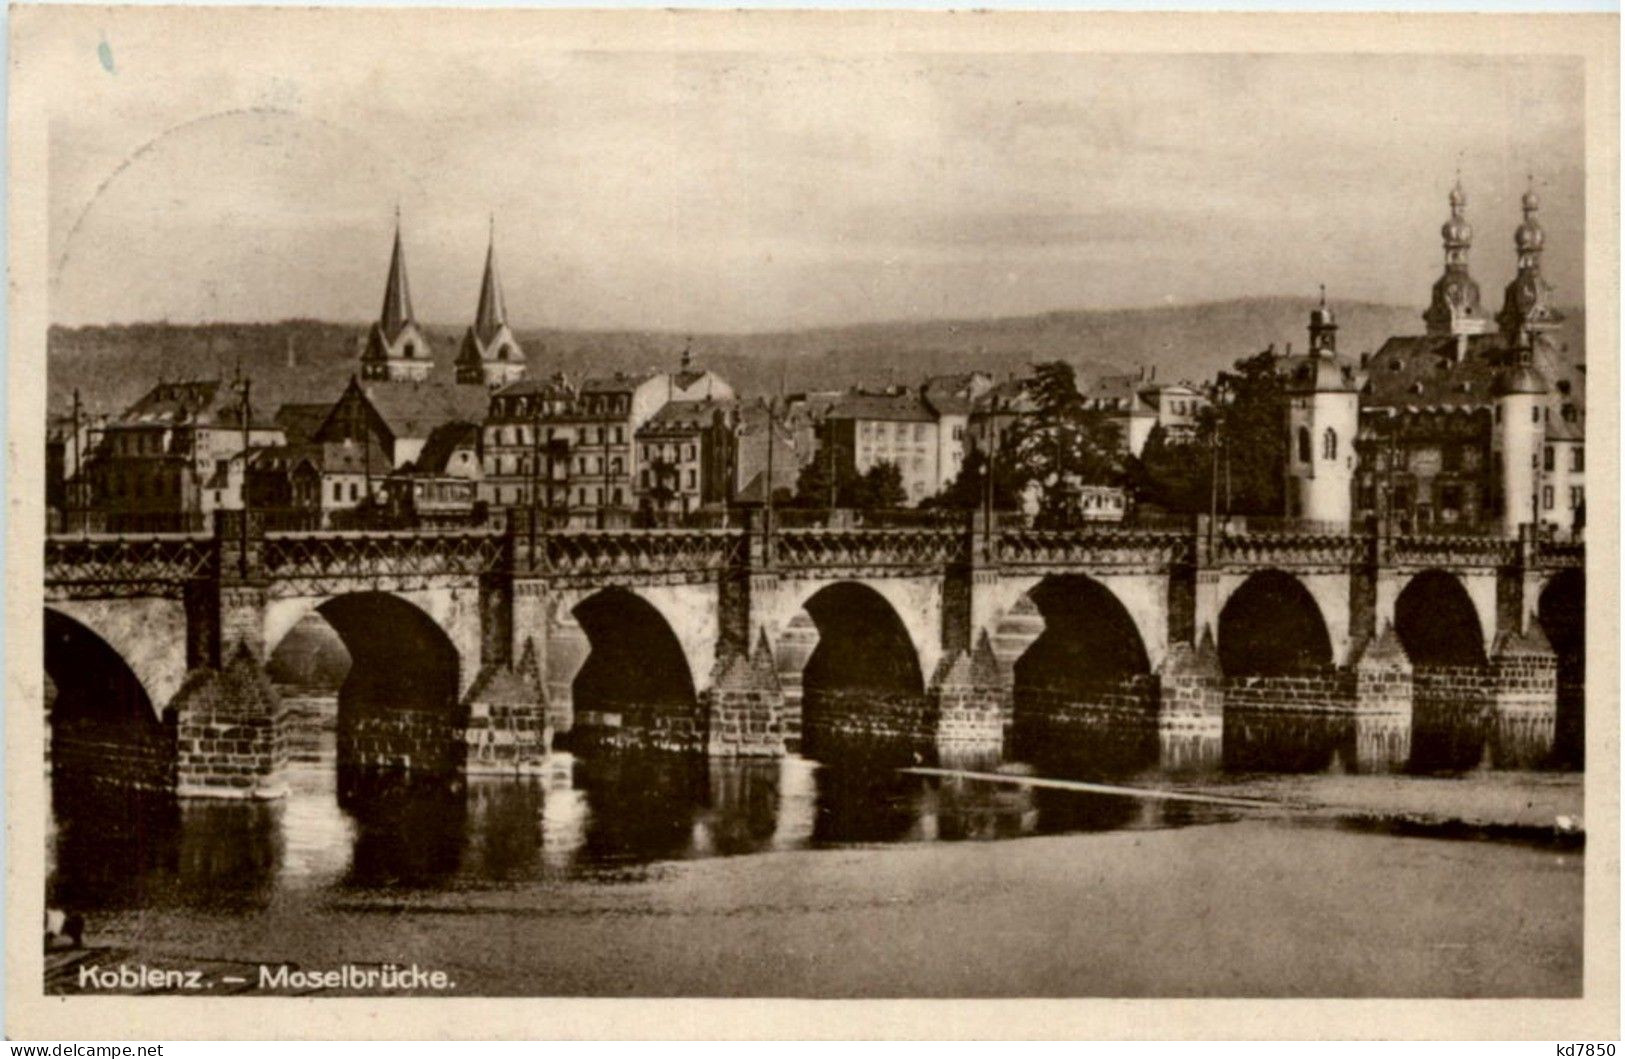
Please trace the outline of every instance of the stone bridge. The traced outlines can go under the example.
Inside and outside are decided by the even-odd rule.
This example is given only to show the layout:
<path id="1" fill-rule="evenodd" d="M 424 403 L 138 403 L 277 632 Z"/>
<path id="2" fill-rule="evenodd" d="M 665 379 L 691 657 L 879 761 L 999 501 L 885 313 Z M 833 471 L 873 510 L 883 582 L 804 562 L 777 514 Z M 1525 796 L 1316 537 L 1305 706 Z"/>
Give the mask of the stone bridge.
<path id="1" fill-rule="evenodd" d="M 353 659 L 339 697 L 338 759 L 357 766 L 515 771 L 536 767 L 556 736 L 576 746 L 637 746 L 735 756 L 882 746 L 930 756 L 1013 752 L 1028 760 L 1089 758 L 1108 748 L 1149 748 L 1165 764 L 1215 756 L 1261 767 L 1314 766 L 1302 756 L 1333 752 L 1353 768 L 1542 760 L 1564 730 L 1577 737 L 1583 694 L 1583 545 L 1538 539 L 1408 536 L 1318 528 L 1244 532 L 1202 519 L 1165 531 L 1104 524 L 1060 532 L 1011 528 L 812 529 L 331 532 L 275 533 L 227 512 L 211 535 L 50 537 L 46 546 L 46 671 L 51 683 L 52 766 L 192 794 L 275 795 L 287 755 L 283 710 L 262 666 L 294 625 L 314 610 L 334 627 Z"/>

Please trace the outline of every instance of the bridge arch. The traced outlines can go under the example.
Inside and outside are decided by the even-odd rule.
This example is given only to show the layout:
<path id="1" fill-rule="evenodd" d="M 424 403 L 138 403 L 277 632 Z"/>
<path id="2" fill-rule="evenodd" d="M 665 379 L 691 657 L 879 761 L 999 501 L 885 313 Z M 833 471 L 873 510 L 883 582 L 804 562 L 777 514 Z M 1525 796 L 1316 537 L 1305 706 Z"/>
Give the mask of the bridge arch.
<path id="1" fill-rule="evenodd" d="M 126 659 L 101 636 L 81 622 L 49 606 L 44 612 L 44 667 L 47 680 L 46 697 L 53 774 L 71 782 L 104 781 L 122 786 L 172 790 L 177 762 L 173 717 L 156 710 L 146 687 Z"/>
<path id="2" fill-rule="evenodd" d="M 1444 570 L 1432 569 L 1417 573 L 1406 584 L 1394 602 L 1394 628 L 1412 664 L 1413 704 L 1411 766 L 1420 770 L 1471 768 L 1481 760 L 1484 751 L 1488 669 L 1480 615 L 1460 578 Z"/>
<path id="3" fill-rule="evenodd" d="M 681 639 L 662 610 L 640 594 L 622 587 L 608 587 L 589 594 L 571 607 L 569 614 L 585 636 L 587 649 L 570 683 L 576 725 L 589 730 L 621 730 L 621 736 L 633 736 L 638 742 L 668 749 L 689 749 L 703 744 L 706 732 L 693 670 Z"/>
<path id="4" fill-rule="evenodd" d="M 1566 569 L 1555 574 L 1542 589 L 1537 602 L 1537 618 L 1541 628 L 1557 657 L 1557 716 L 1554 758 L 1557 763 L 1570 767 L 1583 767 L 1584 761 L 1585 618 L 1585 575 L 1580 569 Z"/>
<path id="5" fill-rule="evenodd" d="M 138 678 L 147 694 L 155 717 L 168 706 L 185 680 L 187 672 L 188 621 L 185 605 L 180 598 L 154 596 L 137 598 L 50 600 L 46 609 L 81 626 L 110 647 Z"/>
<path id="6" fill-rule="evenodd" d="M 1279 570 L 1267 569 L 1253 573 L 1233 591 L 1220 611 L 1217 634 L 1221 668 L 1226 676 L 1277 676 L 1330 666 L 1335 661 L 1328 625 L 1314 596 L 1298 578 Z"/>
<path id="7" fill-rule="evenodd" d="M 335 631 L 351 661 L 338 689 L 337 748 L 340 767 L 410 768 L 429 772 L 446 772 L 461 765 L 462 732 L 468 718 L 461 698 L 466 672 L 473 664 L 442 622 L 417 601 L 394 593 L 366 590 L 313 599 L 281 600 L 268 609 L 265 625 L 267 661 L 302 618 L 314 612 Z"/>
<path id="8" fill-rule="evenodd" d="M 854 580 L 820 586 L 802 602 L 802 613 L 791 621 L 786 637 L 800 632 L 799 645 L 812 647 L 802 658 L 786 657 L 781 644 L 780 665 L 797 666 L 801 696 L 800 723 L 802 749 L 810 756 L 827 756 L 859 741 L 904 742 L 918 734 L 911 718 L 924 708 L 925 680 L 918 643 L 897 607 L 878 588 Z"/>
<path id="9" fill-rule="evenodd" d="M 1395 602 L 1395 630 L 1413 666 L 1481 666 L 1486 664 L 1484 632 L 1477 608 L 1459 578 L 1443 570 L 1431 569 L 1418 573 L 1407 582 Z"/>
<path id="10" fill-rule="evenodd" d="M 1099 580 L 1083 575 L 1048 576 L 1034 586 L 998 625 L 994 642 L 1013 656 L 1012 750 L 1019 756 L 1030 760 L 1080 762 L 1094 767 L 1119 766 L 1130 769 L 1142 764 L 1149 719 L 1153 716 L 1156 692 L 1148 650 L 1134 616 L 1117 594 Z"/>

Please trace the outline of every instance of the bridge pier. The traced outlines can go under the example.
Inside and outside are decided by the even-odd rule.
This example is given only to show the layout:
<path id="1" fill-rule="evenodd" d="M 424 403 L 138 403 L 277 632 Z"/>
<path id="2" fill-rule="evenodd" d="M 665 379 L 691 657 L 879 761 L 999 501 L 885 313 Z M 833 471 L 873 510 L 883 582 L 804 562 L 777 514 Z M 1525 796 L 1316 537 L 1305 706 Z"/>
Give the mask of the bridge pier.
<path id="1" fill-rule="evenodd" d="M 1536 622 L 1531 622 L 1523 632 L 1506 631 L 1497 636 L 1489 667 L 1487 715 L 1489 759 L 1495 768 L 1536 767 L 1547 763 L 1554 749 L 1557 714 L 1557 657 Z"/>
<path id="2" fill-rule="evenodd" d="M 1357 773 L 1380 773 L 1404 769 L 1410 761 L 1414 693 L 1411 663 L 1391 624 L 1361 648 L 1359 656 L 1347 665 L 1310 666 L 1288 673 L 1229 676 L 1225 681 L 1225 762 L 1232 767 L 1270 771 L 1320 771 L 1333 766 Z"/>

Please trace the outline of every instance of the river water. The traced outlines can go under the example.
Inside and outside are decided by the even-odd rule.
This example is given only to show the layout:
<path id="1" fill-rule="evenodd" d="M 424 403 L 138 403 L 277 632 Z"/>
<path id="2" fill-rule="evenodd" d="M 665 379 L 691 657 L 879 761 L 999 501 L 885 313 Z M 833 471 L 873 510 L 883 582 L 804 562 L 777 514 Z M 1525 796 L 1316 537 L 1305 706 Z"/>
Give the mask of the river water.
<path id="1" fill-rule="evenodd" d="M 723 762 L 626 753 L 574 758 L 560 753 L 544 776 L 409 783 L 342 777 L 330 758 L 293 766 L 286 800 L 241 802 L 132 797 L 55 777 L 47 866 L 50 903 L 86 914 L 91 959 L 227 968 L 277 961 L 319 967 L 354 961 L 414 961 L 455 971 L 456 991 L 487 995 L 1460 995 L 1574 995 L 1580 987 L 1583 854 L 1573 848 L 1413 836 L 1280 809 L 1124 796 L 802 760 Z M 72 965 L 48 966 L 48 989 L 75 992 Z M 1164 777 L 1141 772 L 1129 782 L 1158 787 Z"/>

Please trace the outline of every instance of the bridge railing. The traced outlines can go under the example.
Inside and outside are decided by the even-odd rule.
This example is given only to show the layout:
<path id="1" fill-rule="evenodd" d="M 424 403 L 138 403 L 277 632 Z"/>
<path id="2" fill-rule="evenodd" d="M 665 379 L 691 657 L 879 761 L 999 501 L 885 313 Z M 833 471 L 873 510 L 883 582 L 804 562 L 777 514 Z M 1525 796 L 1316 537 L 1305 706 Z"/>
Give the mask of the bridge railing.
<path id="1" fill-rule="evenodd" d="M 212 577 L 216 571 L 218 552 L 213 535 L 177 533 L 133 535 L 95 533 L 45 538 L 45 584 L 48 595 L 66 593 L 167 595 L 188 582 Z"/>
<path id="2" fill-rule="evenodd" d="M 505 546 L 502 535 L 486 530 L 456 528 L 403 530 L 325 530 L 314 532 L 266 532 L 259 558 L 264 575 L 276 580 L 306 582 L 319 586 L 342 586 L 377 578 L 422 581 L 448 576 L 473 576 L 499 568 Z"/>
<path id="3" fill-rule="evenodd" d="M 933 566 L 961 560 L 965 555 L 966 538 L 958 528 L 932 528 L 844 529 L 810 528 L 780 530 L 772 536 L 773 562 L 778 566 L 788 568 L 822 567 L 856 569 L 908 566 Z"/>
<path id="4" fill-rule="evenodd" d="M 561 530 L 548 532 L 532 542 L 515 542 L 521 554 L 531 547 L 535 548 L 535 564 L 548 573 L 570 578 L 611 578 L 642 575 L 673 577 L 707 576 L 744 563 L 748 547 L 748 537 L 740 530 L 674 529 L 632 530 Z"/>

